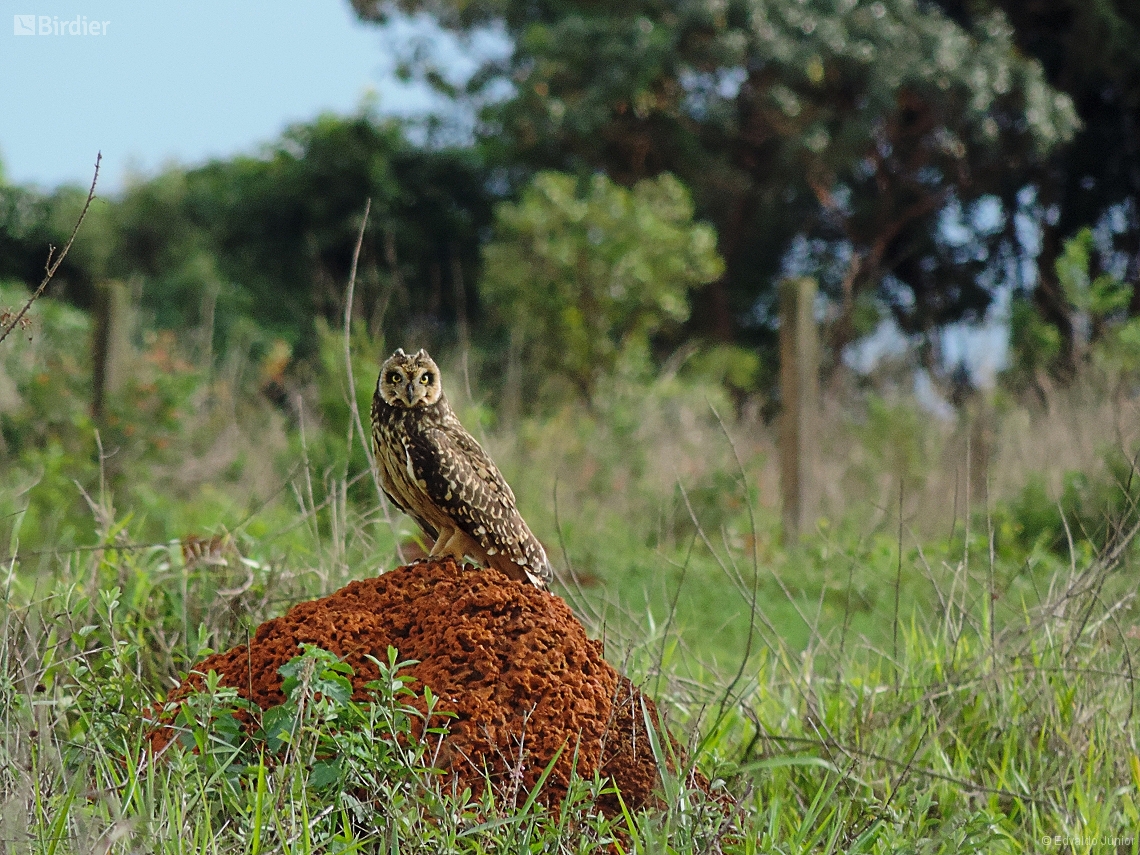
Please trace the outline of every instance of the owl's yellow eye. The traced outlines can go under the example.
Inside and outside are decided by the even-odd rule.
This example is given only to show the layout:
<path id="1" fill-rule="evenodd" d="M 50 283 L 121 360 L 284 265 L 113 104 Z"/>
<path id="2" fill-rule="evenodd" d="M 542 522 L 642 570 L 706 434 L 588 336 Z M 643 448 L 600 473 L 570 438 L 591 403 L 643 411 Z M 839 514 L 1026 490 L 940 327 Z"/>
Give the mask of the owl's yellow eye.
<path id="1" fill-rule="evenodd" d="M 400 373 L 395 372 L 391 372 L 388 376 L 388 382 L 393 383 L 399 383 L 401 379 Z"/>
<path id="2" fill-rule="evenodd" d="M 426 373 L 421 376 L 420 381 L 423 385 L 429 385 L 432 379 L 432 375 L 430 373 Z"/>

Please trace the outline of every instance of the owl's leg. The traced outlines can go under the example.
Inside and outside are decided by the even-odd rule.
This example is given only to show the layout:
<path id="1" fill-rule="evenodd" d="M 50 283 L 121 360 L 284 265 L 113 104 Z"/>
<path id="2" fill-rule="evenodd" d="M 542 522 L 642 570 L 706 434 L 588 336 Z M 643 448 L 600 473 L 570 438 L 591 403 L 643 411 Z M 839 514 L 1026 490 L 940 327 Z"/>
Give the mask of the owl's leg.
<path id="1" fill-rule="evenodd" d="M 437 558 L 451 556 L 461 563 L 465 560 L 466 548 L 469 537 L 460 528 L 451 528 L 440 531 L 437 539 L 430 553 L 428 558 Z"/>

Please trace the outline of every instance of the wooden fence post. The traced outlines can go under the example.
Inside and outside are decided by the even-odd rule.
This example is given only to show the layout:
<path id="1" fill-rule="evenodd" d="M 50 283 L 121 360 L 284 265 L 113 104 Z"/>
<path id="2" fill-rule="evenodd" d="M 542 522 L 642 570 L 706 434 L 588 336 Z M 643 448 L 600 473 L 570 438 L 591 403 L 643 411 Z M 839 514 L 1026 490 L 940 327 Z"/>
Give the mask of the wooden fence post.
<path id="1" fill-rule="evenodd" d="M 129 298 L 128 291 L 123 282 L 114 281 L 98 284 L 96 291 L 92 346 L 93 382 L 92 415 L 97 422 L 102 419 L 106 398 L 118 392 L 125 378 L 126 362 L 129 353 L 128 330 Z"/>
<path id="2" fill-rule="evenodd" d="M 784 541 L 789 544 L 808 531 L 814 523 L 819 492 L 814 480 L 814 465 L 817 453 L 819 409 L 819 341 L 814 315 L 814 306 L 817 287 L 814 279 L 803 277 L 781 281 L 779 291 L 780 325 L 779 335 L 781 412 L 779 430 L 779 445 Z"/>
<path id="3" fill-rule="evenodd" d="M 978 394 L 966 407 L 966 417 L 968 421 L 968 471 L 969 485 L 968 498 L 972 504 L 981 504 L 987 511 L 989 469 L 993 452 L 994 438 L 993 416 L 989 401 L 984 398 L 982 394 Z"/>

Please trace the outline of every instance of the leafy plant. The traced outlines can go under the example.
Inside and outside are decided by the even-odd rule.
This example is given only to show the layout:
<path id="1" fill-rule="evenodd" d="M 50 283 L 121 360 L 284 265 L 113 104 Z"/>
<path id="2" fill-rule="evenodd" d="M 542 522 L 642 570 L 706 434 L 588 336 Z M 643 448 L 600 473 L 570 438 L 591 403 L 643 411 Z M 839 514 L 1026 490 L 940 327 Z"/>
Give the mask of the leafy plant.
<path id="1" fill-rule="evenodd" d="M 1057 327 L 1042 318 L 1030 301 L 1021 297 L 1016 297 L 1011 301 L 1010 318 L 1010 364 L 1005 373 L 1006 381 L 1016 389 L 1034 385 L 1038 380 L 1038 372 L 1045 373 L 1055 370 L 1062 352 L 1062 337 Z"/>
<path id="2" fill-rule="evenodd" d="M 1065 357 L 1075 357 L 1078 364 L 1088 362 L 1106 369 L 1113 376 L 1131 376 L 1140 370 L 1140 321 L 1127 315 L 1134 288 L 1109 271 L 1096 272 L 1095 240 L 1091 229 L 1086 226 L 1064 242 L 1063 250 L 1054 263 L 1054 272 L 1062 293 L 1062 308 L 1073 331 L 1072 352 L 1065 352 L 1065 338 L 1058 327 L 1042 316 L 1032 304 L 1023 297 L 1015 297 L 1011 305 L 1010 328 L 1011 365 L 1005 374 L 1014 387 L 1040 384 L 1042 376 L 1063 372 Z"/>
<path id="3" fill-rule="evenodd" d="M 688 290 L 716 278 L 723 270 L 712 228 L 692 223 L 693 209 L 687 190 L 670 174 L 642 181 L 627 190 L 599 174 L 581 183 L 571 175 L 544 172 L 537 175 L 516 203 L 502 203 L 496 214 L 497 238 L 485 248 L 484 295 L 516 338 L 527 370 L 527 386 L 536 384 L 543 373 L 566 378 L 587 400 L 600 380 L 614 372 L 620 360 L 632 352 L 647 350 L 652 338 L 668 326 L 681 323 L 689 317 Z"/>
<path id="4" fill-rule="evenodd" d="M 1064 473 L 1060 494 L 1053 498 L 1044 475 L 1034 472 L 1018 495 L 1004 504 L 999 516 L 1008 517 L 1014 538 L 1023 550 L 1032 550 L 1036 546 L 1066 557 L 1074 547 L 1085 556 L 1094 555 L 1111 545 L 1140 505 L 1140 477 L 1130 462 L 1113 453 L 1106 454 L 1103 470 L 1098 473 L 1071 471 Z"/>
<path id="5" fill-rule="evenodd" d="M 1111 273 L 1103 272 L 1093 277 L 1090 272 L 1094 242 L 1092 230 L 1085 226 L 1063 244 L 1063 253 L 1055 261 L 1055 272 L 1066 297 L 1074 310 L 1083 315 L 1085 321 L 1095 326 L 1100 324 L 1111 315 L 1126 308 L 1132 295 L 1132 289 Z"/>

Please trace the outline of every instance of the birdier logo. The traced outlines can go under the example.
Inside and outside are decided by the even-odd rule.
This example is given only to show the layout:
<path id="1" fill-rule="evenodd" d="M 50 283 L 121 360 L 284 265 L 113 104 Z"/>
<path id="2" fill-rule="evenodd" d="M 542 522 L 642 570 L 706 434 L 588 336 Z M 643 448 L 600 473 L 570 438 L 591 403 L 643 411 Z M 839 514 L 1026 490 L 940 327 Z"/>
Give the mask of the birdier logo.
<path id="1" fill-rule="evenodd" d="M 14 35 L 19 36 L 39 35 L 44 36 L 103 36 L 107 34 L 110 21 L 90 20 L 85 15 L 78 15 L 71 19 L 61 19 L 56 16 L 14 14 Z"/>

